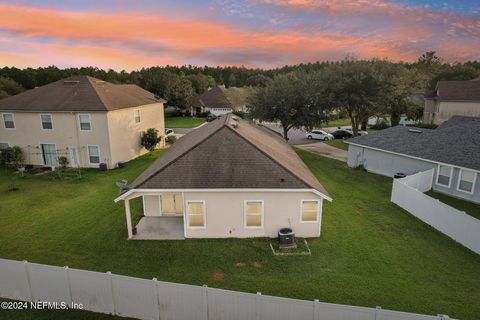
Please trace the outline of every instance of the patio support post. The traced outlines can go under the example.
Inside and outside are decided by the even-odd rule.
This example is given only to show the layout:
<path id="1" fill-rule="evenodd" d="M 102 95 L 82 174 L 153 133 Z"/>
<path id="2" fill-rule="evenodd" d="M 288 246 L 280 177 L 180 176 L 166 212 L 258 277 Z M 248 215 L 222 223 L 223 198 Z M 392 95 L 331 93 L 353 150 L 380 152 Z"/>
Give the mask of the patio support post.
<path id="1" fill-rule="evenodd" d="M 129 201 L 128 199 L 125 199 L 125 209 L 127 225 L 128 235 L 128 239 L 132 239 L 133 234 L 132 229 L 132 225 L 130 208 Z"/>

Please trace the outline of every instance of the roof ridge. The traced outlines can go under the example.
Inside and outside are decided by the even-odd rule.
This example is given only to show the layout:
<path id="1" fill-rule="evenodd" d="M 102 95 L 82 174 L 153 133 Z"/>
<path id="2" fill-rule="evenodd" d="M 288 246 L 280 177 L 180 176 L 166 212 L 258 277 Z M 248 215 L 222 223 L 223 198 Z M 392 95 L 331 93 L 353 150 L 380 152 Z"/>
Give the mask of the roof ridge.
<path id="1" fill-rule="evenodd" d="M 289 169 L 272 157 L 271 156 L 256 145 L 250 141 L 242 135 L 236 130 L 227 125 L 225 125 L 227 128 L 234 132 L 245 141 L 251 145 L 275 163 L 288 172 L 296 179 L 310 187 L 310 188 L 315 189 L 312 185 L 300 177 Z M 249 125 L 255 128 L 254 126 L 248 123 L 246 124 Z"/>
<path id="2" fill-rule="evenodd" d="M 186 150 L 177 157 L 174 158 L 169 162 L 162 167 L 151 174 L 150 173 L 149 177 L 133 186 L 131 187 L 134 188 L 138 186 L 138 185 L 143 184 L 150 180 L 156 175 L 161 172 L 168 167 L 173 163 L 180 159 L 193 150 L 199 146 L 222 129 L 224 127 L 229 127 L 224 123 L 215 130 L 206 136 L 191 147 Z"/>
<path id="3" fill-rule="evenodd" d="M 94 79 L 97 80 L 102 81 L 104 80 L 97 79 L 93 77 L 87 75 L 85 76 L 89 84 L 95 93 L 97 97 L 98 98 L 105 109 L 105 111 L 109 111 L 105 102 L 101 97 L 96 88 L 93 84 L 92 80 Z M 104 82 L 106 82 L 105 80 Z"/>

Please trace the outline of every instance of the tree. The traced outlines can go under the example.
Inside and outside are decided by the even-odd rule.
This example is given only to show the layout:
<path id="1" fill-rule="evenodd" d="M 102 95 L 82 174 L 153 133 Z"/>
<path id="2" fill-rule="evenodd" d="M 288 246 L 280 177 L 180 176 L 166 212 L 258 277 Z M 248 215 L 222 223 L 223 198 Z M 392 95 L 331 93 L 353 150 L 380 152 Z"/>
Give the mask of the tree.
<path id="1" fill-rule="evenodd" d="M 382 103 L 380 93 L 382 88 L 381 81 L 378 72 L 375 68 L 375 61 L 357 61 L 347 60 L 337 65 L 331 65 L 322 72 L 328 73 L 329 83 L 328 95 L 332 102 L 332 107 L 345 109 L 351 121 L 353 134 L 355 137 L 358 133 L 358 129 L 360 124 L 367 121 L 368 117 L 378 112 L 379 107 Z"/>
<path id="2" fill-rule="evenodd" d="M 263 121 L 279 121 L 283 128 L 283 138 L 288 141 L 288 133 L 291 128 L 299 128 L 303 127 L 312 128 L 317 125 L 326 120 L 327 114 L 323 108 L 328 104 L 321 104 L 321 94 L 315 90 L 315 88 L 311 81 L 313 77 L 301 72 L 294 72 L 283 75 L 278 75 L 263 88 L 260 88 L 253 93 L 250 103 L 250 112 L 253 118 Z M 317 87 L 321 86 L 316 83 Z"/>
<path id="3" fill-rule="evenodd" d="M 215 80 L 212 76 L 201 74 L 203 73 L 198 73 L 196 74 L 187 76 L 187 79 L 191 82 L 192 86 L 193 87 L 196 94 L 201 94 L 208 90 L 208 89 L 213 87 L 216 85 Z"/>
<path id="4" fill-rule="evenodd" d="M 9 96 L 18 94 L 24 91 L 24 88 L 19 84 L 10 78 L 6 77 L 0 76 L 0 99 L 4 98 Z"/>
<path id="5" fill-rule="evenodd" d="M 158 130 L 154 128 L 150 128 L 143 132 L 142 131 L 141 138 L 141 143 L 140 141 L 141 146 L 145 147 L 150 152 L 154 151 L 157 145 L 161 140 L 161 136 L 158 135 Z"/>

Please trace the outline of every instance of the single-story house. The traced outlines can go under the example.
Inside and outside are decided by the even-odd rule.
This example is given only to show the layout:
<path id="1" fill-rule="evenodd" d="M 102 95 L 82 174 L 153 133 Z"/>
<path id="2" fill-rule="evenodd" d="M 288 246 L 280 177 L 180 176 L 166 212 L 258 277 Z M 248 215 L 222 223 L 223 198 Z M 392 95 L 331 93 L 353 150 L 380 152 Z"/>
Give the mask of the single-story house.
<path id="1" fill-rule="evenodd" d="M 132 183 L 129 190 L 121 194 L 115 201 L 124 200 L 129 239 L 154 239 L 276 237 L 280 228 L 289 227 L 300 237 L 320 237 L 323 200 L 332 200 L 325 189 L 290 146 L 280 137 L 265 128 L 247 122 L 230 114 L 213 121 L 189 133 L 176 142 L 165 154 L 160 157 Z M 143 215 L 134 232 L 130 210 L 130 200 L 142 197 L 143 207 Z"/>
<path id="2" fill-rule="evenodd" d="M 391 177 L 400 172 L 408 175 L 435 168 L 435 180 L 433 186 L 433 190 L 480 204 L 480 182 L 478 178 L 480 171 L 480 117 L 453 116 L 450 120 L 446 121 L 436 129 L 428 129 L 398 126 L 390 128 L 371 134 L 350 139 L 345 142 L 349 145 L 348 154 L 348 166 L 353 167 L 363 166 L 368 171 Z"/>
<path id="3" fill-rule="evenodd" d="M 426 93 L 425 98 L 425 105 L 423 115 L 423 122 L 426 123 L 440 124 L 456 115 L 475 117 L 480 117 L 480 77 L 472 80 L 462 81 L 439 81 L 436 86 L 435 90 Z"/>
<path id="4" fill-rule="evenodd" d="M 71 167 L 98 167 L 100 163 L 106 163 L 109 168 L 113 168 L 121 161 L 128 161 L 148 151 L 140 145 L 140 133 L 150 128 L 156 128 L 161 134 L 164 130 L 164 100 L 158 99 L 151 93 L 135 85 L 129 84 L 114 84 L 87 76 L 73 76 L 0 100 L 0 147 L 19 146 L 23 151 L 26 164 L 42 166 L 58 166 L 60 156 L 67 157 Z"/>
<path id="5" fill-rule="evenodd" d="M 234 111 L 242 111 L 246 113 L 247 109 L 249 90 L 246 88 L 241 88 L 233 87 L 227 88 L 223 85 L 219 85 L 206 91 L 202 94 L 194 98 L 190 111 L 192 115 L 202 112 L 209 112 L 215 115 L 220 115 L 230 113 Z"/>

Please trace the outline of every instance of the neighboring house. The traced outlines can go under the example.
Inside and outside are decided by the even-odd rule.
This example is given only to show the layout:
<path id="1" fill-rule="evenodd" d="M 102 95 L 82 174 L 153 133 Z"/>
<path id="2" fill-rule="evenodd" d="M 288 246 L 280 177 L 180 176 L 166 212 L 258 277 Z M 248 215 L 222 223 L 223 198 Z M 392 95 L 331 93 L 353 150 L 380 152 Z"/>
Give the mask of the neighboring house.
<path id="1" fill-rule="evenodd" d="M 115 201 L 124 200 L 127 220 L 128 238 L 139 239 L 154 239 L 276 237 L 280 228 L 291 227 L 296 235 L 302 237 L 320 237 L 323 199 L 332 200 L 324 188 L 290 146 L 280 137 L 266 129 L 246 122 L 230 114 L 213 121 L 186 135 L 175 143 L 166 153 L 159 158 L 131 184 L 131 189 L 120 195 Z M 130 210 L 130 200 L 143 197 L 143 215 L 133 234 Z"/>
<path id="2" fill-rule="evenodd" d="M 374 126 L 383 122 L 390 126 L 391 124 L 391 119 L 390 115 L 386 115 L 382 116 L 372 116 L 368 118 L 368 120 L 367 125 L 370 127 Z M 399 125 L 405 126 L 408 125 L 415 125 L 418 121 L 413 120 L 408 118 L 404 113 L 400 117 Z"/>
<path id="3" fill-rule="evenodd" d="M 234 111 L 240 111 L 247 112 L 247 102 L 249 91 L 245 88 L 231 87 L 226 89 L 224 85 L 219 85 L 209 90 L 198 96 L 193 100 L 191 109 L 190 110 L 192 115 L 202 112 L 209 112 L 215 115 L 220 115 L 230 113 Z"/>
<path id="4" fill-rule="evenodd" d="M 425 104 L 423 116 L 423 122 L 426 123 L 440 124 L 456 115 L 476 117 L 480 117 L 480 78 L 467 81 L 440 81 L 438 82 L 435 90 L 425 95 Z"/>
<path id="5" fill-rule="evenodd" d="M 480 203 L 480 182 L 478 178 L 480 170 L 480 117 L 473 117 L 453 116 L 450 120 L 446 121 L 436 129 L 425 129 L 397 126 L 364 136 L 354 138 L 346 141 L 349 145 L 348 156 L 348 166 L 353 167 L 363 166 L 368 171 L 391 177 L 400 171 L 407 175 L 435 168 L 435 180 L 432 188 L 437 191 L 474 202 Z"/>
<path id="6" fill-rule="evenodd" d="M 73 76 L 22 93 L 17 95 L 0 100 L 0 112 L 2 124 L 0 126 L 0 143 L 6 146 L 20 146 L 24 152 L 26 163 L 34 165 L 58 166 L 58 157 L 66 156 L 73 167 L 98 167 L 100 163 L 106 163 L 110 169 L 120 161 L 127 161 L 147 151 L 139 145 L 141 132 L 149 128 L 156 128 L 163 134 L 164 128 L 163 100 L 157 98 L 151 93 L 135 85 L 127 84 L 114 84 L 86 76 Z"/>

